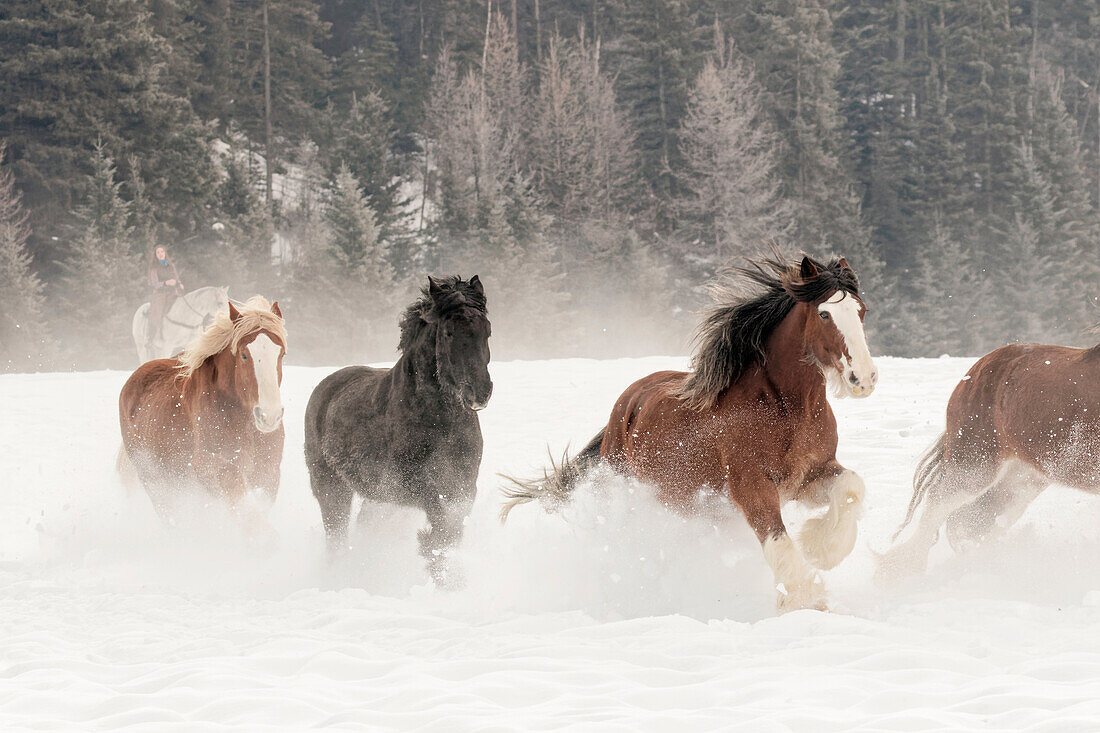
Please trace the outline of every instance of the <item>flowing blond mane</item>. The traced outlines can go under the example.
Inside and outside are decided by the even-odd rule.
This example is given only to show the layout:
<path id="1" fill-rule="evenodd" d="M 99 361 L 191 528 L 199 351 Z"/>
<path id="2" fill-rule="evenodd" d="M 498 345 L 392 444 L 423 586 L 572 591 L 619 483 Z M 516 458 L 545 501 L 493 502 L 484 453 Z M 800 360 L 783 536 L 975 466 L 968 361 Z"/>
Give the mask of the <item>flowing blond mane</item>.
<path id="1" fill-rule="evenodd" d="M 218 311 L 214 323 L 192 342 L 186 351 L 179 355 L 181 376 L 189 377 L 207 360 L 227 348 L 231 348 L 232 353 L 236 354 L 241 341 L 250 335 L 259 331 L 267 330 L 281 340 L 285 348 L 287 341 L 287 335 L 283 319 L 272 312 L 270 303 L 262 296 L 254 295 L 239 309 L 240 317 L 236 322 L 231 321 L 227 311 Z"/>

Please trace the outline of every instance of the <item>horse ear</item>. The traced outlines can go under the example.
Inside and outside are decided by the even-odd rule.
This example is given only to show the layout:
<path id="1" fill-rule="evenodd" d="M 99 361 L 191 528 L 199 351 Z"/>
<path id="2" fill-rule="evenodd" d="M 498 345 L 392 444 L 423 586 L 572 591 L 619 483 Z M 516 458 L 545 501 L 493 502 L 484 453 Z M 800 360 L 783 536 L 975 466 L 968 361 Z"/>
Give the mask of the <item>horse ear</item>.
<path id="1" fill-rule="evenodd" d="M 429 286 L 429 294 L 434 299 L 438 297 L 442 292 L 442 286 L 440 282 L 431 276 L 428 276 Z"/>
<path id="2" fill-rule="evenodd" d="M 808 256 L 804 256 L 800 266 L 800 274 L 803 279 L 810 279 L 815 277 L 819 274 L 817 268 Z"/>
<path id="3" fill-rule="evenodd" d="M 484 295 L 484 288 L 482 283 L 478 275 L 474 275 L 469 281 L 469 284 L 480 294 Z"/>
<path id="4" fill-rule="evenodd" d="M 280 307 L 279 309 L 278 301 L 274 301 L 271 306 L 271 312 L 280 318 L 283 318 L 282 313 Z"/>
<path id="5" fill-rule="evenodd" d="M 838 262 L 841 268 L 848 270 L 851 270 L 851 268 L 845 257 L 841 257 Z"/>
<path id="6" fill-rule="evenodd" d="M 229 314 L 231 322 L 235 322 L 241 318 L 241 314 L 237 309 L 231 301 L 229 304 Z"/>

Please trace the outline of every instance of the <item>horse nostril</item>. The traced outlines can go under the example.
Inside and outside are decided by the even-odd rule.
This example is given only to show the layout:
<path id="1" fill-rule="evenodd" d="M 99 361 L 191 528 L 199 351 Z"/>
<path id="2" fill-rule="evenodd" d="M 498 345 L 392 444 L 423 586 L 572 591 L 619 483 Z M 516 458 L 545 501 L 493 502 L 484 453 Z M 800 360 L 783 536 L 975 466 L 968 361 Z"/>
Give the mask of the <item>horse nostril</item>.
<path id="1" fill-rule="evenodd" d="M 264 417 L 264 413 L 262 409 L 258 406 L 253 408 L 253 413 L 256 420 L 263 423 Z"/>
<path id="2" fill-rule="evenodd" d="M 853 371 L 848 376 L 848 381 L 854 385 L 858 383 L 858 378 Z"/>

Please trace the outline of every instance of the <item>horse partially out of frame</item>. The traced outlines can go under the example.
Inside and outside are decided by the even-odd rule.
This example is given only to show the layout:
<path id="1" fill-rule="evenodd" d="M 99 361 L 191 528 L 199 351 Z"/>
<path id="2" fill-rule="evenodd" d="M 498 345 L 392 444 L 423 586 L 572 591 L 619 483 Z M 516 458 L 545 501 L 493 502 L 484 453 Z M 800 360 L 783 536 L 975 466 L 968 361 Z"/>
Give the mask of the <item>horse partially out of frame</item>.
<path id="1" fill-rule="evenodd" d="M 948 541 L 956 550 L 965 544 L 998 537 L 1015 524 L 1030 503 L 1050 484 L 1057 483 L 1092 493 L 1100 492 L 1100 345 L 1087 349 L 1051 345 L 1018 343 L 999 348 L 978 360 L 954 389 L 947 406 L 945 430 L 918 465 L 914 480 L 914 491 L 905 519 L 895 534 L 895 541 L 921 511 L 915 530 L 905 541 L 897 544 L 883 557 L 880 570 L 884 575 L 922 571 L 942 525 L 946 524 Z"/>

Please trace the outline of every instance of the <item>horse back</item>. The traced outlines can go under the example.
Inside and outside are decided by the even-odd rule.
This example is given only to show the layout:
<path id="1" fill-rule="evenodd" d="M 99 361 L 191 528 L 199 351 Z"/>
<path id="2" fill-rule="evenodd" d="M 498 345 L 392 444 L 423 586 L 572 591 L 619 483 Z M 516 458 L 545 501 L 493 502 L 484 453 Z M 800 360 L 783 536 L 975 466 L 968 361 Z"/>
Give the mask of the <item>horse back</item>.
<path id="1" fill-rule="evenodd" d="M 1076 483 L 1071 476 L 1062 475 L 1058 467 L 1066 455 L 1098 454 L 1095 450 L 1075 450 L 1100 427 L 1100 359 L 1094 351 L 1054 345 L 1015 343 L 994 350 L 977 361 L 954 390 L 948 404 L 946 424 L 946 447 L 951 459 L 969 462 L 998 460 L 1013 457 L 1024 460 L 1067 483 Z"/>
<path id="2" fill-rule="evenodd" d="M 382 381 L 390 370 L 358 365 L 343 368 L 325 377 L 314 389 L 307 404 L 305 422 L 305 445 L 307 458 L 319 453 L 329 416 L 335 411 L 361 410 L 367 407 L 367 402 L 373 403 Z"/>

